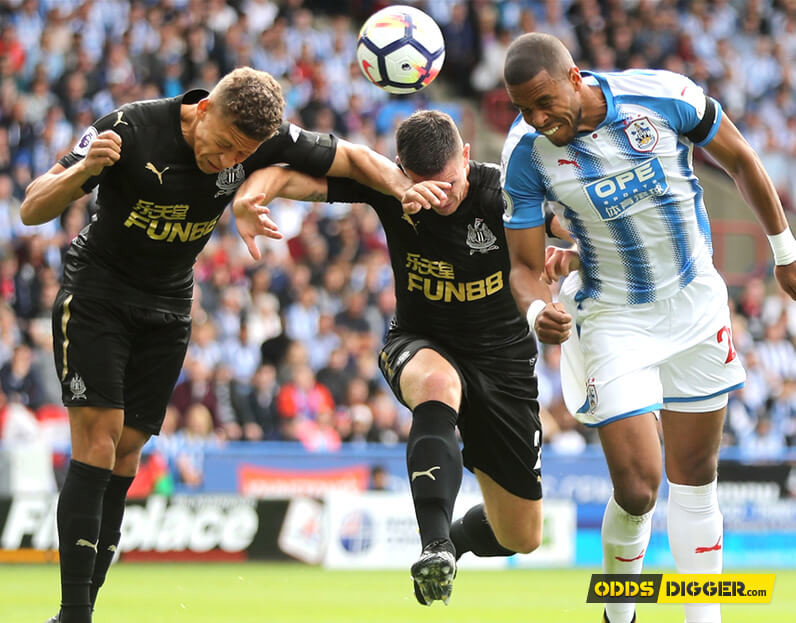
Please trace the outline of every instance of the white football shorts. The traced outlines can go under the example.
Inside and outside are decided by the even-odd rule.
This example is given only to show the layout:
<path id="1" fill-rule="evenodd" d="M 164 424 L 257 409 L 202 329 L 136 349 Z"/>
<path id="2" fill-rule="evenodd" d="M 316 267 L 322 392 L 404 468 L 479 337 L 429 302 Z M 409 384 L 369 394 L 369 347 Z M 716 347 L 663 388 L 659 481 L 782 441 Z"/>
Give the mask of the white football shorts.
<path id="1" fill-rule="evenodd" d="M 733 347 L 726 285 L 718 272 L 699 275 L 672 298 L 647 304 L 613 305 L 590 299 L 576 303 L 575 296 L 580 286 L 578 273 L 571 274 L 561 287 L 560 300 L 573 318 L 573 333 L 562 346 L 561 372 L 563 393 L 567 407 L 578 420 L 591 427 L 598 427 L 616 420 L 662 409 L 695 413 L 714 411 L 727 405 L 727 393 L 743 386 L 746 374 Z"/>

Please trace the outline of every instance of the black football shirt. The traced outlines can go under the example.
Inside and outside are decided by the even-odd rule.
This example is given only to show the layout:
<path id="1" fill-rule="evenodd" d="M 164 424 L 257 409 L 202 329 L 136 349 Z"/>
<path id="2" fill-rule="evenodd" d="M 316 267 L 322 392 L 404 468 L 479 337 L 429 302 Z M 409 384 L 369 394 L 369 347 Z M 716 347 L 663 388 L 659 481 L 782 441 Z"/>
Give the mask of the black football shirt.
<path id="1" fill-rule="evenodd" d="M 527 341 L 532 355 L 536 353 L 535 341 L 530 335 L 527 324 L 518 309 L 509 286 L 510 263 L 502 218 L 504 207 L 498 167 L 471 161 L 468 194 L 453 215 L 441 216 L 428 209 L 410 216 L 403 214 L 399 201 L 347 178 L 328 178 L 328 202 L 360 202 L 369 204 L 376 210 L 386 234 L 394 277 L 397 305 L 395 323 L 400 329 L 429 338 L 453 351 L 488 356 L 492 350 Z"/>
<path id="2" fill-rule="evenodd" d="M 248 174 L 269 164 L 286 163 L 313 176 L 322 176 L 327 172 L 335 156 L 337 142 L 333 136 L 305 131 L 287 122 L 246 161 L 217 173 L 205 174 L 198 168 L 193 151 L 183 137 L 180 121 L 180 104 L 194 104 L 209 94 L 203 90 L 194 90 L 173 98 L 144 101 L 127 104 L 96 121 L 84 134 L 70 153 L 58 162 L 67 168 L 85 157 L 92 140 L 100 133 L 110 129 L 120 135 L 122 143 L 120 160 L 86 182 L 82 188 L 88 193 L 98 184 L 97 202 L 99 209 L 93 220 L 72 243 L 66 254 L 62 286 L 70 291 L 169 312 L 186 313 L 190 311 L 193 286 L 193 268 L 197 255 L 207 243 L 217 221 Z"/>

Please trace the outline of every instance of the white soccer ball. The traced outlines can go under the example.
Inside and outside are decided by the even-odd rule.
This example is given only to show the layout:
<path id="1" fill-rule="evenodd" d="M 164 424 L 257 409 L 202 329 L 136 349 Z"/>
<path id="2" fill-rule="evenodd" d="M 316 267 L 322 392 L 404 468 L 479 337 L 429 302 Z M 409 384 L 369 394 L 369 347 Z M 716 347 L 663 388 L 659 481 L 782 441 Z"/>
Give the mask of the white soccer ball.
<path id="1" fill-rule="evenodd" d="M 411 6 L 398 5 L 385 8 L 375 13 L 365 22 L 360 31 L 356 51 L 357 61 L 364 74 L 371 82 L 390 93 L 405 94 L 417 92 L 430 84 L 440 72 L 445 56 L 444 40 L 440 28 L 430 16 Z"/>

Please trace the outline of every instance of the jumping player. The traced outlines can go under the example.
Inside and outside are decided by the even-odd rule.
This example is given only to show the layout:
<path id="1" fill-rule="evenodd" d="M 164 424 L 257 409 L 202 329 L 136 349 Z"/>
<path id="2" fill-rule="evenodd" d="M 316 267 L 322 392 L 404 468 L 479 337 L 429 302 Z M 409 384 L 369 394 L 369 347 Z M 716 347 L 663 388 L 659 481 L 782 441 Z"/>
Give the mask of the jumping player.
<path id="1" fill-rule="evenodd" d="M 410 185 L 392 163 L 366 148 L 339 141 L 332 136 L 306 132 L 282 120 L 284 104 L 280 86 L 268 73 L 240 67 L 224 77 L 210 93 L 198 89 L 173 98 L 138 102 L 126 105 L 94 122 L 67 156 L 29 185 L 21 211 L 23 223 L 33 225 L 54 219 L 74 200 L 98 187 L 96 219 L 73 241 L 66 255 L 62 285 L 53 309 L 54 353 L 71 427 L 72 457 L 57 508 L 62 596 L 60 613 L 50 621 L 90 623 L 94 603 L 118 544 L 126 494 L 138 467 L 141 449 L 150 435 L 158 433 L 189 342 L 194 260 L 208 240 L 219 217 L 244 179 L 256 168 L 283 161 L 314 174 L 354 175 L 398 196 Z M 255 259 L 261 258 L 254 236 L 281 237 L 264 207 L 235 211 L 237 229 Z"/>
<path id="2" fill-rule="evenodd" d="M 687 77 L 664 71 L 631 71 L 603 74 L 579 71 L 564 45 L 553 36 L 535 33 L 521 35 L 508 49 L 504 71 L 508 94 L 520 113 L 509 132 L 501 159 L 508 207 L 504 218 L 512 264 L 512 287 L 520 308 L 548 323 L 548 304 L 536 296 L 536 236 L 533 230 L 546 201 L 577 243 L 577 251 L 549 251 L 546 273 L 552 280 L 579 268 L 562 285 L 561 299 L 577 326 L 563 346 L 562 374 L 568 406 L 585 425 L 597 427 L 615 489 L 602 518 L 603 565 L 606 573 L 640 573 L 650 534 L 650 523 L 662 474 L 656 414 L 660 412 L 668 482 L 668 531 L 671 550 L 680 573 L 719 573 L 722 568 L 723 529 L 716 488 L 718 452 L 728 392 L 742 386 L 746 376 L 732 344 L 726 286 L 712 264 L 711 236 L 701 188 L 691 166 L 694 146 L 703 147 L 729 174 L 762 223 L 774 250 L 777 280 L 792 298 L 796 293 L 796 245 L 775 190 L 758 157 L 715 101 Z M 687 623 L 716 623 L 721 618 L 718 604 L 685 605 Z M 635 604 L 607 604 L 603 620 L 618 623 L 635 621 Z"/>
<path id="3" fill-rule="evenodd" d="M 425 605 L 450 599 L 457 557 L 468 551 L 480 556 L 503 556 L 537 549 L 542 535 L 541 437 L 534 366 L 537 354 L 536 342 L 511 296 L 507 247 L 501 219 L 503 204 L 497 166 L 469 161 L 470 145 L 464 145 L 452 118 L 438 111 L 418 111 L 402 122 L 395 133 L 400 166 L 415 185 L 404 196 L 405 213 L 400 202 L 351 180 L 336 178 L 314 179 L 287 169 L 273 168 L 257 172 L 240 191 L 236 202 L 249 209 L 278 195 L 296 199 L 367 203 L 375 209 L 385 229 L 395 281 L 397 311 L 379 356 L 380 367 L 398 399 L 412 411 L 413 419 L 407 446 L 407 468 L 423 550 L 412 570 L 417 600 Z M 476 474 L 485 502 L 471 509 L 451 526 L 452 511 L 461 481 L 462 464 Z M 531 253 L 535 297 L 550 301 L 549 288 L 540 280 L 544 265 L 544 228 L 541 220 L 531 232 L 536 253 Z M 560 342 L 570 329 L 562 319 L 546 340 Z M 461 452 L 456 433 L 457 425 L 464 443 Z"/>

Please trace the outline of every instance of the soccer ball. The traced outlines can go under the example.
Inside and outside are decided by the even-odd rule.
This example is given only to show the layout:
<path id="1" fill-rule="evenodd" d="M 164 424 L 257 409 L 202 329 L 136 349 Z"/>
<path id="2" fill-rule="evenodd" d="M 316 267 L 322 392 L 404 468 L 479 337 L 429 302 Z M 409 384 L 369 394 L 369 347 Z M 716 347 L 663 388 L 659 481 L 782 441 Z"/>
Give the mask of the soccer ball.
<path id="1" fill-rule="evenodd" d="M 415 93 L 429 85 L 437 76 L 444 61 L 445 52 L 443 36 L 436 22 L 423 12 L 411 6 L 397 5 L 385 8 L 373 14 L 365 23 L 360 30 L 356 51 L 357 61 L 364 74 L 371 82 L 390 93 L 401 94 Z"/>

